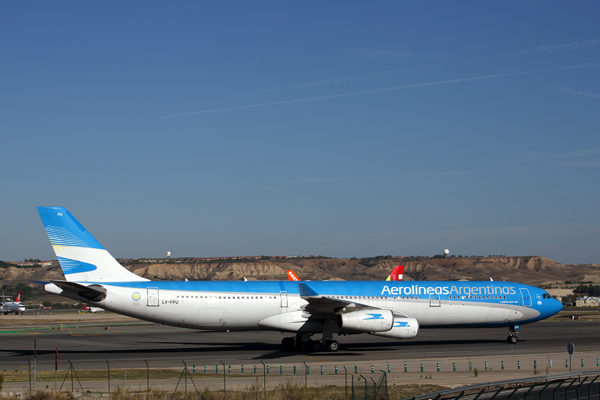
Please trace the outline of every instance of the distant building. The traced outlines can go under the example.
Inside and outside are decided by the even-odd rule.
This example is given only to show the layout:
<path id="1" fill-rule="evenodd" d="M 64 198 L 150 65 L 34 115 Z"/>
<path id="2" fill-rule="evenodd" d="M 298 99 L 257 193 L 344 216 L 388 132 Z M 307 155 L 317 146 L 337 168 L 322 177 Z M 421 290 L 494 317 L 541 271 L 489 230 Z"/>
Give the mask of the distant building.
<path id="1" fill-rule="evenodd" d="M 600 303 L 600 298 L 596 297 L 585 297 L 581 298 L 576 299 L 576 307 L 599 307 Z"/>

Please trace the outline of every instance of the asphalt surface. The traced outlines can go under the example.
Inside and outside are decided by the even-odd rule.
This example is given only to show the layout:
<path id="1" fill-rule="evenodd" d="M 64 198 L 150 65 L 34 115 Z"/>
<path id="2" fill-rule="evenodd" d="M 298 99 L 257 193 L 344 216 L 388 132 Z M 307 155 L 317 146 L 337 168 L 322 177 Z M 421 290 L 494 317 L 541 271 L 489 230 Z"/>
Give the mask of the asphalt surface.
<path id="1" fill-rule="evenodd" d="M 207 332 L 175 328 L 143 323 L 131 323 L 111 326 L 108 331 L 102 326 L 83 326 L 67 328 L 61 331 L 45 329 L 36 332 L 37 348 L 34 356 L 34 330 L 10 331 L 0 327 L 0 370 L 12 370 L 27 367 L 27 361 L 35 358 L 38 368 L 49 369 L 54 367 L 56 346 L 61 369 L 68 361 L 89 367 L 106 365 L 106 359 L 112 364 L 130 367 L 145 367 L 145 360 L 152 366 L 182 366 L 182 359 L 188 363 L 215 365 L 221 362 L 232 365 L 269 363 L 274 364 L 328 363 L 338 365 L 379 363 L 409 364 L 414 371 L 414 363 L 431 363 L 435 360 L 442 360 L 447 364 L 454 360 L 478 359 L 507 360 L 536 358 L 541 367 L 547 365 L 551 354 L 556 367 L 560 366 L 564 370 L 568 343 L 574 343 L 576 350 L 571 366 L 579 366 L 579 359 L 586 356 L 587 368 L 596 366 L 596 357 L 600 352 L 600 322 L 584 321 L 563 321 L 559 322 L 541 322 L 521 327 L 518 344 L 511 345 L 506 342 L 507 328 L 481 329 L 451 329 L 421 330 L 417 339 L 398 341 L 364 334 L 336 337 L 342 346 L 338 353 L 305 353 L 280 350 L 280 342 L 287 334 L 272 332 Z"/>

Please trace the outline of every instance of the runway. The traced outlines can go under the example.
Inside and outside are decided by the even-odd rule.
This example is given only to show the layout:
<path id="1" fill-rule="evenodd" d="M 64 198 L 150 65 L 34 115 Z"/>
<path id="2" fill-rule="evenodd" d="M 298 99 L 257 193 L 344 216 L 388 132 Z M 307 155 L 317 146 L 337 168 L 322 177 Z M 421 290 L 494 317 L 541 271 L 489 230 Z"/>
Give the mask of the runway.
<path id="1" fill-rule="evenodd" d="M 513 345 L 506 343 L 507 330 L 503 328 L 491 329 L 453 329 L 421 330 L 417 338 L 412 340 L 396 341 L 365 334 L 337 337 L 341 345 L 340 352 L 301 353 L 280 350 L 280 341 L 288 335 L 274 332 L 207 332 L 160 326 L 144 323 L 113 326 L 107 331 L 101 326 L 70 328 L 60 331 L 44 330 L 37 333 L 37 368 L 49 369 L 54 367 L 56 346 L 60 363 L 68 365 L 67 360 L 78 364 L 105 365 L 106 361 L 130 368 L 145 366 L 144 360 L 154 367 L 181 366 L 184 359 L 188 363 L 215 365 L 221 362 L 232 365 L 265 363 L 276 364 L 328 363 L 340 364 L 405 362 L 419 360 L 474 358 L 481 357 L 528 357 L 534 355 L 561 354 L 567 355 L 567 343 L 575 343 L 576 355 L 600 353 L 599 323 L 592 321 L 566 321 L 540 322 L 522 327 L 518 343 Z M 22 368 L 34 357 L 34 336 L 32 330 L 19 334 L 4 334 L 0 336 L 0 368 L 10 370 Z"/>

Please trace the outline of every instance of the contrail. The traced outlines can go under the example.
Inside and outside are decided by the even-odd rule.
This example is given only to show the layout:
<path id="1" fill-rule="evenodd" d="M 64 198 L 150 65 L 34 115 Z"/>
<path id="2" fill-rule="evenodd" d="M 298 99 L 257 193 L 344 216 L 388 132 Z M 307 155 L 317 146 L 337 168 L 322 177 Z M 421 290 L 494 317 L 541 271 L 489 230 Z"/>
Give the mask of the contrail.
<path id="1" fill-rule="evenodd" d="M 404 174 L 384 176 L 357 177 L 349 177 L 327 178 L 321 178 L 303 179 L 293 181 L 295 182 L 316 182 L 339 181 L 369 180 L 391 179 L 398 178 L 411 178 L 415 177 L 436 176 L 451 175 L 464 174 L 468 174 L 472 171 L 443 171 L 441 172 L 429 172 L 409 174 Z"/>
<path id="2" fill-rule="evenodd" d="M 519 76 L 544 72 L 562 70 L 586 68 L 600 65 L 600 63 L 593 63 L 589 64 L 561 67 L 536 71 L 530 71 L 507 73 L 501 73 L 497 74 L 438 81 L 400 86 L 362 91 L 299 99 L 262 103 L 232 107 L 197 111 L 166 116 L 166 118 L 221 112 L 261 107 L 276 105 L 288 104 L 336 98 L 354 96 L 366 94 L 386 92 L 421 87 L 441 85 L 498 78 L 514 76 Z"/>
<path id="3" fill-rule="evenodd" d="M 547 45 L 542 45 L 529 49 L 520 51 L 520 53 L 539 52 L 547 52 L 567 50 L 573 49 L 577 49 L 587 47 L 592 47 L 596 45 L 600 44 L 600 39 L 592 39 L 594 40 L 581 41 L 583 42 L 577 41 L 562 45 L 553 45 L 549 46 Z"/>
<path id="4" fill-rule="evenodd" d="M 557 90 L 563 91 L 564 92 L 583 96 L 593 98 L 600 99 L 600 94 L 592 93 L 594 92 L 584 91 L 579 91 L 573 90 L 563 87 L 557 87 Z"/>
<path id="5" fill-rule="evenodd" d="M 279 87 L 246 93 L 242 93 L 226 96 L 224 97 L 234 97 L 258 94 L 271 93 L 283 91 L 292 90 L 329 85 L 335 85 L 350 82 L 359 82 L 365 80 L 378 79 L 387 77 L 411 70 L 418 70 L 435 67 L 437 65 L 431 64 L 433 65 L 427 65 L 414 67 L 410 67 L 376 72 L 329 79 L 322 80 L 292 85 L 288 85 Z"/>
<path id="6" fill-rule="evenodd" d="M 523 75 L 533 72 L 519 72 L 517 73 L 506 73 L 491 75 L 476 77 L 464 78 L 432 82 L 400 86 L 396 87 L 377 89 L 355 92 L 339 94 L 292 100 L 272 102 L 224 108 L 198 111 L 194 112 L 171 115 L 167 117 L 177 117 L 190 115 L 211 113 L 243 109 L 276 105 L 295 103 L 343 97 L 374 93 L 400 90 L 404 89 L 445 84 L 470 81 L 489 79 L 501 77 Z"/>

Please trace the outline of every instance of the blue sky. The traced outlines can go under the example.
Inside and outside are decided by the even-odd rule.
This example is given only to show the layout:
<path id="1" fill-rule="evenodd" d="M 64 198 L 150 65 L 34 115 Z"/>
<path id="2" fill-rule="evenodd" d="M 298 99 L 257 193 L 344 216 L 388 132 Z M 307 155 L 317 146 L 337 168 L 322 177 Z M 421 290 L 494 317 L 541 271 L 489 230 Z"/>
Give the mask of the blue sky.
<path id="1" fill-rule="evenodd" d="M 455 255 L 541 255 L 565 263 L 600 263 L 600 31 L 598 2 L 257 2 L 0 2 L 0 130 L 2 137 L 0 164 L 0 260 L 54 257 L 34 206 L 65 206 L 116 257 L 199 256 L 313 254 L 340 257 L 435 255 L 447 248 Z"/>

